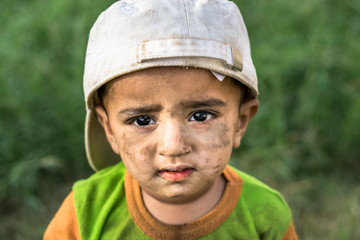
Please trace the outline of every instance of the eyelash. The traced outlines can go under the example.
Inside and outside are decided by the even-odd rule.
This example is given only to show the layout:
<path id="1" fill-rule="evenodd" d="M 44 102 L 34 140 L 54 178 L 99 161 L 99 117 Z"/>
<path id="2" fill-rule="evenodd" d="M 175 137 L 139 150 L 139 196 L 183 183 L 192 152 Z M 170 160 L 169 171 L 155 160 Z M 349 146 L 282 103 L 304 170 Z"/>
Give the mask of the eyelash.
<path id="1" fill-rule="evenodd" d="M 189 121 L 200 123 L 206 123 L 212 120 L 218 116 L 215 113 L 204 110 L 199 110 L 201 111 L 196 111 L 191 114 L 189 118 Z M 193 119 L 196 113 L 205 113 L 207 115 L 205 120 L 203 121 L 192 120 L 191 121 L 192 117 Z"/>
<path id="2" fill-rule="evenodd" d="M 128 121 L 127 120 L 127 124 L 131 125 L 137 128 L 144 128 L 150 125 L 154 125 L 156 122 L 153 117 L 152 117 L 148 115 L 142 115 L 132 118 Z M 136 121 L 140 119 L 140 118 L 144 117 L 145 117 L 150 119 L 150 123 L 146 125 L 142 125 L 136 124 Z"/>
<path id="3" fill-rule="evenodd" d="M 126 123 L 136 128 L 142 129 L 151 125 L 156 125 L 156 121 L 152 116 L 148 115 L 142 115 L 129 119 Z M 214 113 L 209 111 L 203 110 L 199 110 L 194 112 L 189 116 L 189 122 L 203 123 L 207 123 L 217 117 L 217 114 Z M 194 119 L 192 120 L 190 119 L 194 118 L 194 117 L 196 113 L 202 113 L 207 115 L 205 120 L 203 121 L 198 121 Z M 136 124 L 136 121 L 143 117 L 144 118 L 150 118 L 150 123 L 145 125 L 142 125 Z"/>

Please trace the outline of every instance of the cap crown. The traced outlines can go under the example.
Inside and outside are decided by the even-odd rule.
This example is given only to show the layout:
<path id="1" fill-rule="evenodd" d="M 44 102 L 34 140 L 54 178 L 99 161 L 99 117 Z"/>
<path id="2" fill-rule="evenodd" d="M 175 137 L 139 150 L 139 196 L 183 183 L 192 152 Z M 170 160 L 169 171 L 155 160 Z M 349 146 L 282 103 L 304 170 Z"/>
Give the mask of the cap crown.
<path id="1" fill-rule="evenodd" d="M 241 15 L 235 3 L 223 0 L 146 0 L 142 1 L 126 0 L 117 2 L 112 5 L 99 16 L 90 33 L 86 55 L 84 78 L 84 86 L 85 96 L 88 107 L 92 108 L 92 94 L 102 85 L 108 81 L 120 75 L 146 68 L 161 66 L 189 66 L 206 68 L 237 79 L 247 86 L 257 95 L 257 79 L 250 53 L 250 46 L 247 31 Z"/>

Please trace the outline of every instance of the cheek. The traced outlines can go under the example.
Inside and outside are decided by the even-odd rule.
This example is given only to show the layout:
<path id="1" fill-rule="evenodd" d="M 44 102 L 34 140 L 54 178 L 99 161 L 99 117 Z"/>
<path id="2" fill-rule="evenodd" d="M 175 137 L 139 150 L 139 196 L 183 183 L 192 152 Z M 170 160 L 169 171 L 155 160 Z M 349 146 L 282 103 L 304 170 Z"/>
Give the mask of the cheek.
<path id="1" fill-rule="evenodd" d="M 144 141 L 144 139 L 139 139 L 135 137 L 127 137 L 127 133 L 123 133 L 119 139 L 120 140 L 119 145 L 120 152 L 120 156 L 126 167 L 132 176 L 140 180 L 139 178 L 145 178 L 147 175 L 152 174 L 151 168 L 152 169 L 153 162 L 156 152 L 156 145 L 150 142 Z"/>
<path id="2" fill-rule="evenodd" d="M 214 136 L 214 140 L 211 144 L 211 148 L 214 149 L 220 149 L 218 150 L 224 149 L 224 150 L 228 148 L 231 144 L 230 135 L 230 131 L 226 124 L 224 123 L 220 123 L 212 132 L 212 133 Z"/>
<path id="3" fill-rule="evenodd" d="M 130 159 L 133 161 L 141 161 L 145 163 L 154 158 L 156 154 L 157 150 L 156 144 L 152 143 L 151 141 L 149 142 L 144 141 L 144 139 L 141 139 L 133 141 L 126 139 L 120 148 L 121 150 L 121 154 L 125 155 L 120 157 L 128 158 L 126 159 Z"/>
<path id="4" fill-rule="evenodd" d="M 210 152 L 215 152 L 224 150 L 224 151 L 228 150 L 231 146 L 232 145 L 231 136 L 231 131 L 229 127 L 224 123 L 223 122 L 219 122 L 212 125 L 208 128 L 201 131 L 194 132 L 194 133 L 193 137 L 197 140 L 196 141 L 201 144 L 202 150 Z"/>
<path id="5" fill-rule="evenodd" d="M 116 135 L 121 136 L 117 139 L 117 143 L 119 147 L 121 160 L 122 159 L 133 159 L 136 152 L 134 150 L 134 146 L 129 140 L 126 133 L 125 132 L 121 132 Z"/>
<path id="6" fill-rule="evenodd" d="M 152 144 L 151 143 L 147 144 L 144 144 L 146 145 L 142 147 L 140 151 L 140 155 L 142 155 L 144 157 L 151 158 L 151 159 L 155 157 L 157 150 L 156 144 Z"/>
<path id="7" fill-rule="evenodd" d="M 204 166 L 214 173 L 214 170 L 217 174 L 221 173 L 228 162 L 232 151 L 232 131 L 224 122 L 220 122 L 214 125 L 205 131 L 201 133 L 197 134 L 196 138 L 198 143 L 200 143 L 198 146 L 201 155 L 200 159 L 203 159 L 202 164 Z"/>

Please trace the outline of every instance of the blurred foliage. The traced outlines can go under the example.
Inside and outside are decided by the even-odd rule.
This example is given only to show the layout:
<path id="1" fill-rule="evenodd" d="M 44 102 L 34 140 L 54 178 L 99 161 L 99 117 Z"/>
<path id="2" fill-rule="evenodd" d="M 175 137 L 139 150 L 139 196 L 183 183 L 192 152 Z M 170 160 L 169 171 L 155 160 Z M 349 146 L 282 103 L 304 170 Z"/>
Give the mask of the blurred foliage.
<path id="1" fill-rule="evenodd" d="M 360 60 L 360 21 L 359 17 L 360 1 L 315 1 L 304 1 L 296 6 L 290 1 L 276 1 L 277 3 L 265 1 L 259 1 L 248 3 L 250 1 L 238 1 L 248 26 L 252 47 L 253 58 L 258 71 L 260 92 L 261 110 L 252 123 L 251 132 L 246 139 L 246 147 L 255 154 L 260 154 L 260 158 L 270 155 L 269 151 L 273 153 L 276 159 L 281 154 L 286 154 L 286 165 L 292 166 L 297 174 L 310 174 L 343 170 L 357 177 L 360 170 L 358 144 L 360 140 L 360 131 L 356 127 L 356 123 L 360 123 L 360 69 L 357 65 Z"/>
<path id="2" fill-rule="evenodd" d="M 300 2 L 280 0 L 268 1 L 237 0 L 248 29 L 252 47 L 252 56 L 258 73 L 261 105 L 258 114 L 252 121 L 240 149 L 235 152 L 231 160 L 232 164 L 252 174 L 280 190 L 285 196 L 293 211 L 295 224 L 302 239 L 360 239 L 360 197 L 359 178 L 360 166 L 360 131 L 357 125 L 360 121 L 360 69 L 357 65 L 360 61 L 360 2 L 356 0 L 307 0 Z M 84 152 L 83 134 L 85 110 L 82 91 L 82 79 L 84 58 L 89 30 L 99 13 L 115 1 L 64 0 L 60 1 L 18 1 L 2 0 L 0 4 L 0 73 L 0 223 L 0 239 L 38 239 L 65 196 L 70 190 L 73 181 L 91 174 Z"/>

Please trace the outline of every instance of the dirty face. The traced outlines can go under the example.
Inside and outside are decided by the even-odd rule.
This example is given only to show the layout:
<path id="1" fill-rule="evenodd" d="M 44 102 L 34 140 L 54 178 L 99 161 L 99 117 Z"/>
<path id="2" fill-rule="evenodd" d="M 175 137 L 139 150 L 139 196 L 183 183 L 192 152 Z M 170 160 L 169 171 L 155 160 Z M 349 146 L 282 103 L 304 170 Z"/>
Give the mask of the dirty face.
<path id="1" fill-rule="evenodd" d="M 114 151 L 119 154 L 128 171 L 138 182 L 144 191 L 156 198 L 170 201 L 175 200 L 187 201 L 200 196 L 206 192 L 221 174 L 228 162 L 233 148 L 238 146 L 243 134 L 242 130 L 243 126 L 241 114 L 239 114 L 239 106 L 242 90 L 231 79 L 227 78 L 222 82 L 216 79 L 210 71 L 202 69 L 186 69 L 178 67 L 165 67 L 144 70 L 129 74 L 117 79 L 112 82 L 107 96 L 104 101 L 105 111 L 98 105 L 96 109 L 100 121 L 104 127 L 108 139 Z"/>

